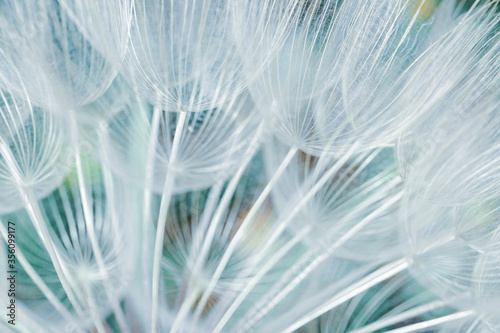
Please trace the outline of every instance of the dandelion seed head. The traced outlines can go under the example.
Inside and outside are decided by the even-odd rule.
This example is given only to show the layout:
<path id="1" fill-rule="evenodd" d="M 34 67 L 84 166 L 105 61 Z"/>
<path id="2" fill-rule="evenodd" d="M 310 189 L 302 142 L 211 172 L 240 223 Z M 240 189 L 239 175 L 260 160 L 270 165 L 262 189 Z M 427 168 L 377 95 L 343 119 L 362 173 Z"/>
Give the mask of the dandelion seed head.
<path id="1" fill-rule="evenodd" d="M 107 161 L 114 170 L 137 183 L 144 184 L 158 192 L 162 191 L 166 172 L 175 172 L 179 178 L 176 183 L 176 192 L 203 188 L 229 177 L 235 168 L 258 125 L 257 120 L 248 99 L 244 97 L 233 101 L 221 108 L 186 114 L 186 123 L 179 129 L 177 125 L 179 120 L 178 114 L 159 110 L 148 104 L 141 103 L 128 105 L 110 120 L 105 130 L 106 138 Z M 170 162 L 173 143 L 178 130 L 184 138 L 179 143 L 179 153 L 174 164 Z M 141 171 L 145 167 L 144 163 L 128 163 L 129 158 L 135 160 L 140 157 L 144 162 L 151 163 L 152 170 Z M 148 137 L 155 134 L 154 142 Z"/>
<path id="2" fill-rule="evenodd" d="M 12 223 L 16 239 L 16 310 L 21 311 L 15 327 L 22 332 L 307 332 L 344 332 L 361 333 L 387 331 L 485 332 L 498 330 L 499 188 L 499 16 L 497 1 L 427 0 L 235 0 L 108 0 L 0 1 L 0 236 L 0 256 L 7 256 L 12 246 Z M 7 274 L 8 261 L 0 260 L 1 269 Z M 2 288 L 11 282 L 2 277 Z M 0 303 L 9 299 L 1 292 Z"/>
<path id="3" fill-rule="evenodd" d="M 38 198 L 45 196 L 52 191 L 63 178 L 67 170 L 63 163 L 67 156 L 68 150 L 64 145 L 65 136 L 61 128 L 61 122 L 55 117 L 36 107 L 7 95 L 1 94 L 3 102 L 1 106 L 2 116 L 0 120 L 1 135 L 0 140 L 0 169 L 2 188 L 6 189 L 2 197 L 1 209 L 4 213 L 14 211 L 22 207 L 26 193 L 33 191 Z"/>

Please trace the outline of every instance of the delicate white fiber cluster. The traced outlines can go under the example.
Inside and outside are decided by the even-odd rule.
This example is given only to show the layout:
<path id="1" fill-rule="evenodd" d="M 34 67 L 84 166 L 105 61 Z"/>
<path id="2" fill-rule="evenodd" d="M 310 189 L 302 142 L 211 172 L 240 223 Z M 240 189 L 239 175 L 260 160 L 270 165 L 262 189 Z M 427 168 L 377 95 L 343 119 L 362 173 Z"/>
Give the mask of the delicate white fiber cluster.
<path id="1" fill-rule="evenodd" d="M 500 332 L 500 4 L 493 0 L 0 0 L 0 309 L 0 332 L 125 333 L 273 332 Z M 15 297 L 9 296 L 12 246 L 12 223 L 15 227 Z M 4 310 L 15 299 L 15 320 Z"/>

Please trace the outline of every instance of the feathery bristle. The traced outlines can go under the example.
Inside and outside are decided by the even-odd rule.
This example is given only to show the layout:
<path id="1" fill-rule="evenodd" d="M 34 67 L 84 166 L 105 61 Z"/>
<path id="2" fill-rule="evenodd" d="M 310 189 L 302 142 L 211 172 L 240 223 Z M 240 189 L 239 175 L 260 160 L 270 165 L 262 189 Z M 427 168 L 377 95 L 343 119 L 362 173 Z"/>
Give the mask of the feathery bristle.
<path id="1" fill-rule="evenodd" d="M 188 332 L 490 332 L 499 331 L 500 185 L 500 9 L 498 0 L 49 0 L 0 0 L 0 283 L 0 306 L 6 311 L 0 318 L 0 331 L 85 333 Z"/>

